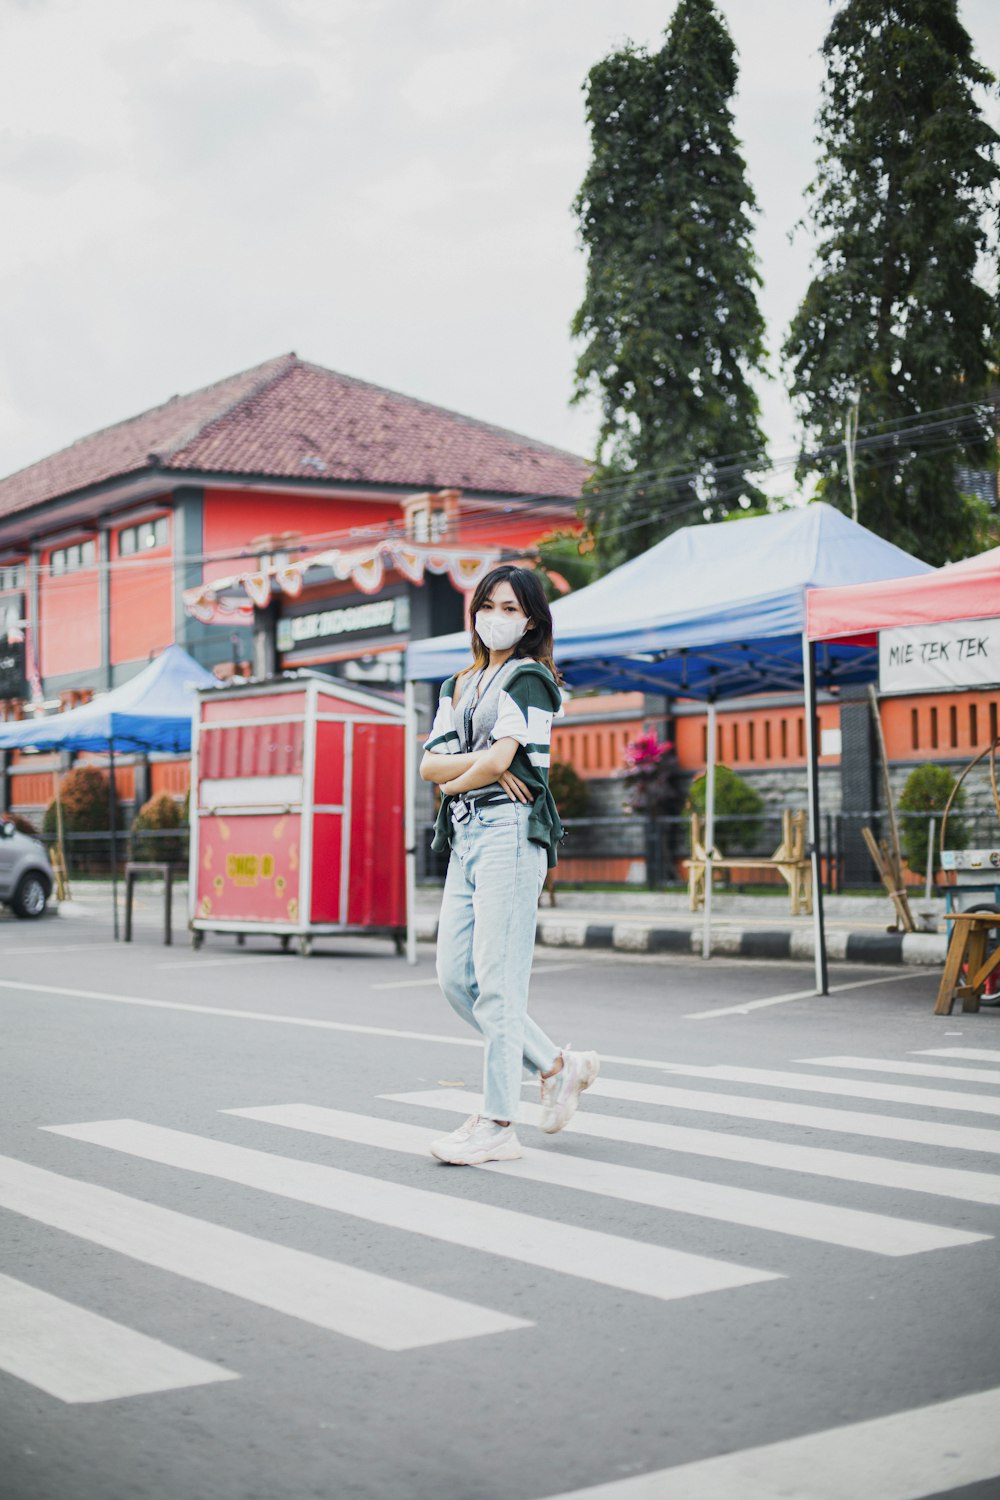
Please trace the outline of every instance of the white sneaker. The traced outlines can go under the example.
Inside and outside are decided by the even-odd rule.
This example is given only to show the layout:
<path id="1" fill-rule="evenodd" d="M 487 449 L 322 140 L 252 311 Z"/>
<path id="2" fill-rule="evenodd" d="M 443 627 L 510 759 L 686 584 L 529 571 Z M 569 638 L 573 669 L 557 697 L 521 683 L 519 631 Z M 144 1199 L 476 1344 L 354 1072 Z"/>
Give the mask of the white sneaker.
<path id="1" fill-rule="evenodd" d="M 502 1126 L 494 1121 L 473 1115 L 462 1127 L 431 1145 L 431 1153 L 442 1162 L 458 1165 L 477 1165 L 496 1160 L 513 1160 L 521 1158 L 522 1150 L 513 1125 Z"/>
<path id="2" fill-rule="evenodd" d="M 562 1050 L 563 1067 L 557 1075 L 540 1079 L 542 1114 L 541 1129 L 548 1133 L 556 1133 L 565 1127 L 576 1111 L 580 1095 L 597 1077 L 600 1071 L 600 1058 L 596 1051 L 572 1052 L 568 1046 Z"/>
<path id="3" fill-rule="evenodd" d="M 436 1156 L 438 1147 L 450 1147 L 457 1144 L 464 1144 L 469 1138 L 480 1122 L 481 1117 L 477 1114 L 472 1114 L 456 1130 L 432 1144 L 430 1149 Z"/>

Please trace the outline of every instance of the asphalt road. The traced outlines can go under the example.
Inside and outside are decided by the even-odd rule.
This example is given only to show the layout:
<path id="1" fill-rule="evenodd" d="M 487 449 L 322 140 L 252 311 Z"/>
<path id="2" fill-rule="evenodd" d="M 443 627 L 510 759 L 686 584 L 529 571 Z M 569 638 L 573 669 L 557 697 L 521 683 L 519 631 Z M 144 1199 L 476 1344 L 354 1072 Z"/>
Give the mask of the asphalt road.
<path id="1" fill-rule="evenodd" d="M 532 1011 L 558 1042 L 598 1048 L 607 1059 L 572 1128 L 553 1140 L 524 1125 L 525 1163 L 485 1169 L 448 1169 L 426 1155 L 426 1140 L 459 1124 L 479 1083 L 480 1051 L 437 993 L 429 948 L 413 971 L 379 941 L 318 945 L 312 959 L 210 937 L 200 952 L 159 947 L 149 925 L 130 948 L 113 945 L 103 920 L 0 921 L 0 1493 L 14 1500 L 537 1500 L 592 1490 L 592 1500 L 907 1500 L 1000 1495 L 1000 1329 L 996 1230 L 1000 1216 L 1000 1012 L 934 1018 L 935 973 L 834 967 L 834 995 L 810 998 L 810 966 L 547 951 L 537 957 Z"/>

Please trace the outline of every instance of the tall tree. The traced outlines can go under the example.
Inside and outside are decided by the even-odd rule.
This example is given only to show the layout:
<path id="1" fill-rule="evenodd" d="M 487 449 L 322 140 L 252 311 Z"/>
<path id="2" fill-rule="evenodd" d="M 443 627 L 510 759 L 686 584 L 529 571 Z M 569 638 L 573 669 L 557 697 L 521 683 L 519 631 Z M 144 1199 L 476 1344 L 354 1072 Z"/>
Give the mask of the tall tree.
<path id="1" fill-rule="evenodd" d="M 810 190 L 809 217 L 818 237 L 815 274 L 784 344 L 792 394 L 804 420 L 808 445 L 822 449 L 844 443 L 844 418 L 856 407 L 858 432 L 854 465 L 858 518 L 864 525 L 935 564 L 976 550 L 983 505 L 962 492 L 961 464 L 981 467 L 995 462 L 995 415 L 989 399 L 999 328 L 996 299 L 977 277 L 995 244 L 999 139 L 983 118 L 976 97 L 995 80 L 975 59 L 969 36 L 959 21 L 957 0 L 848 0 L 836 14 L 822 48 L 827 69 L 818 121 L 819 169 Z M 820 470 L 822 496 L 851 512 L 849 445 L 818 458 L 803 452 L 799 474 Z"/>
<path id="2" fill-rule="evenodd" d="M 759 280 L 751 239 L 755 200 L 735 133 L 731 104 L 738 77 L 735 48 L 712 0 L 679 0 L 660 50 L 652 54 L 628 45 L 592 68 L 586 88 L 593 157 L 574 207 L 588 263 L 584 300 L 573 321 L 573 334 L 587 340 L 577 365 L 576 400 L 599 393 L 602 415 L 594 480 L 587 502 L 588 518 L 605 566 L 640 552 L 678 525 L 724 515 L 742 495 L 757 497 L 747 475 L 762 461 L 764 446 L 752 374 L 764 368 L 764 324 L 755 298 Z"/>

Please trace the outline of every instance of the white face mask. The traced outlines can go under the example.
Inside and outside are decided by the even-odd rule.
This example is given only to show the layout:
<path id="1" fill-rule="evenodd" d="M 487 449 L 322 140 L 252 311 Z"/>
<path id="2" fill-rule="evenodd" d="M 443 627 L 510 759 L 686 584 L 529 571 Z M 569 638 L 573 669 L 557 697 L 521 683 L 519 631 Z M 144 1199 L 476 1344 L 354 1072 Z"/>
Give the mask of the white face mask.
<path id="1" fill-rule="evenodd" d="M 528 627 L 528 621 L 523 615 L 509 616 L 495 611 L 490 612 L 481 611 L 476 614 L 475 621 L 476 632 L 489 650 L 502 651 L 512 648 L 524 635 Z"/>

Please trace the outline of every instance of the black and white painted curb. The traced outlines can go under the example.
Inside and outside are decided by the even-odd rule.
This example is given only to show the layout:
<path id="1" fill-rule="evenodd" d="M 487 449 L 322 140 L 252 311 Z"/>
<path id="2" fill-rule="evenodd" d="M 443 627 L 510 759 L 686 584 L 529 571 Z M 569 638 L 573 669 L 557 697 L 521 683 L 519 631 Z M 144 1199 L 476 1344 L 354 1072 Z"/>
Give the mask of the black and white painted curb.
<path id="1" fill-rule="evenodd" d="M 631 953 L 700 954 L 702 950 L 702 929 L 627 922 L 596 923 L 591 920 L 539 915 L 536 942 L 547 947 L 605 949 Z M 828 960 L 854 963 L 940 967 L 944 965 L 947 940 L 945 934 L 856 931 L 827 929 L 826 940 Z M 712 928 L 712 953 L 722 956 L 776 960 L 812 960 L 815 954 L 813 929 L 768 929 L 731 926 Z M 420 941 L 436 940 L 437 917 L 423 912 L 417 917 L 417 936 Z"/>

